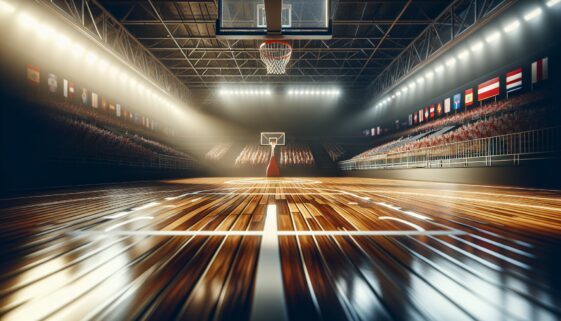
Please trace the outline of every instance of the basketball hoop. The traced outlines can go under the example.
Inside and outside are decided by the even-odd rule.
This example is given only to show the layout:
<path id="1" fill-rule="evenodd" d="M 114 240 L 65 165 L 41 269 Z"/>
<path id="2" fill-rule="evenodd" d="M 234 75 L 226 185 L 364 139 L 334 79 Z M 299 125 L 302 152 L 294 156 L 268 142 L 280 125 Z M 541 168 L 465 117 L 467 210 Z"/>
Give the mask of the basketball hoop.
<path id="1" fill-rule="evenodd" d="M 291 58 L 292 51 L 292 47 L 288 42 L 276 40 L 269 40 L 262 43 L 259 48 L 260 53 L 260 57 L 263 62 L 267 68 L 267 74 L 285 74 L 286 70 L 286 66 Z"/>

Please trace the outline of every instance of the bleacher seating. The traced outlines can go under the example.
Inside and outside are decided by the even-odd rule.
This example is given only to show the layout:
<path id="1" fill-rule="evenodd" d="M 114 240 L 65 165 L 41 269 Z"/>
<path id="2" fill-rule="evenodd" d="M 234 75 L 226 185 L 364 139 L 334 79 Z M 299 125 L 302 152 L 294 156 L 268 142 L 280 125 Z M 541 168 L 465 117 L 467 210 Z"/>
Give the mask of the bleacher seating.
<path id="1" fill-rule="evenodd" d="M 205 158 L 212 161 L 217 161 L 221 160 L 224 156 L 230 149 L 233 145 L 230 143 L 221 143 L 214 146 L 205 154 Z"/>
<path id="2" fill-rule="evenodd" d="M 341 145 L 336 143 L 330 142 L 326 142 L 322 144 L 324 149 L 328 154 L 331 160 L 335 162 L 339 160 L 345 153 L 345 151 Z"/>

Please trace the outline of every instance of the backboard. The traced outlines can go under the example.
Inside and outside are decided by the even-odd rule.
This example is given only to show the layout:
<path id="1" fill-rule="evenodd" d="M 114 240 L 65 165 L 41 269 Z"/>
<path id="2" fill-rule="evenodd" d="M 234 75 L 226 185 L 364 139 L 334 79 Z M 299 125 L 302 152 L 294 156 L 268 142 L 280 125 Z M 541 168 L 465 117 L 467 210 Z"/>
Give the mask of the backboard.
<path id="1" fill-rule="evenodd" d="M 255 39 L 330 39 L 332 35 L 330 12 L 331 0 L 218 0 L 218 17 L 216 31 L 217 38 Z M 271 24 L 267 25 L 267 16 L 280 19 L 281 31 L 272 30 Z M 268 16 L 266 7 L 271 9 Z"/>
<path id="2" fill-rule="evenodd" d="M 261 132 L 261 145 L 269 145 L 273 146 L 280 145 L 285 145 L 285 133 L 283 132 Z"/>

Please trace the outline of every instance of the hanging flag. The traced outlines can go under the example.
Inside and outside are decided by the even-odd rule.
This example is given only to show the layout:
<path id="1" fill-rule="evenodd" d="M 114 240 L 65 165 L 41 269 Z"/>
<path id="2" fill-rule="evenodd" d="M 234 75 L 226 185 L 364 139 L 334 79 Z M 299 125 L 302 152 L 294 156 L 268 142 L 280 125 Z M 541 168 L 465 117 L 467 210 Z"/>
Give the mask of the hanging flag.
<path id="1" fill-rule="evenodd" d="M 98 97 L 97 93 L 92 92 L 92 107 L 97 109 L 98 107 Z"/>
<path id="2" fill-rule="evenodd" d="M 540 59 L 532 63 L 531 68 L 532 66 L 532 84 L 548 79 L 548 57 L 547 57 Z"/>
<path id="3" fill-rule="evenodd" d="M 81 100 L 83 105 L 86 106 L 88 105 L 88 90 L 84 88 L 82 88 Z"/>
<path id="4" fill-rule="evenodd" d="M 442 115 L 443 110 L 441 102 L 440 101 L 437 105 L 436 109 L 437 111 L 437 115 L 440 116 Z"/>
<path id="5" fill-rule="evenodd" d="M 121 106 L 120 104 L 116 104 L 116 115 L 117 117 L 121 117 Z"/>
<path id="6" fill-rule="evenodd" d="M 506 89 L 507 93 L 522 89 L 522 68 L 519 68 L 506 74 Z"/>
<path id="7" fill-rule="evenodd" d="M 109 102 L 109 110 L 111 111 L 115 111 L 115 106 L 113 102 Z"/>
<path id="8" fill-rule="evenodd" d="M 68 80 L 64 79 L 63 80 L 63 95 L 66 99 L 68 96 Z"/>
<path id="9" fill-rule="evenodd" d="M 413 122 L 414 124 L 418 124 L 418 112 L 415 112 L 413 115 Z"/>
<path id="10" fill-rule="evenodd" d="M 375 136 L 376 134 L 376 129 L 375 128 L 371 128 L 369 132 L 370 132 L 370 136 Z"/>
<path id="11" fill-rule="evenodd" d="M 472 105 L 474 101 L 473 94 L 473 89 L 471 88 L 466 90 L 465 91 L 464 95 L 465 99 L 465 106 L 467 107 Z"/>
<path id="12" fill-rule="evenodd" d="M 455 110 L 459 110 L 461 107 L 461 94 L 457 93 L 459 94 L 454 95 L 454 108 Z"/>
<path id="13" fill-rule="evenodd" d="M 68 98 L 74 98 L 75 92 L 75 87 L 74 83 L 70 82 L 68 82 Z"/>
<path id="14" fill-rule="evenodd" d="M 104 113 L 107 109 L 107 101 L 105 97 L 102 97 L 101 99 L 101 103 L 102 111 L 104 111 Z"/>
<path id="15" fill-rule="evenodd" d="M 47 84 L 48 82 L 48 88 L 50 93 L 56 93 L 58 84 L 57 77 L 55 74 L 49 72 Z"/>
<path id="16" fill-rule="evenodd" d="M 483 83 L 478 86 L 478 101 L 482 101 L 489 98 L 499 95 L 500 91 L 500 86 L 499 77 L 496 77 Z"/>
<path id="17" fill-rule="evenodd" d="M 427 107 L 429 106 L 425 107 L 424 112 L 424 119 L 428 121 L 429 117 L 429 107 Z"/>
<path id="18" fill-rule="evenodd" d="M 444 101 L 444 113 L 449 113 L 451 110 L 451 100 L 450 98 L 446 98 Z"/>
<path id="19" fill-rule="evenodd" d="M 413 124 L 413 114 L 410 114 L 409 117 L 409 126 L 412 126 Z"/>
<path id="20" fill-rule="evenodd" d="M 380 126 L 377 126 L 377 135 L 380 135 L 381 134 L 381 130 Z"/>
<path id="21" fill-rule="evenodd" d="M 421 124 L 424 120 L 424 113 L 422 107 L 418 112 L 419 123 L 420 122 Z"/>
<path id="22" fill-rule="evenodd" d="M 29 64 L 27 66 L 27 79 L 29 84 L 35 85 L 40 83 L 40 68 L 33 65 Z"/>
<path id="23" fill-rule="evenodd" d="M 433 119 L 434 119 L 435 115 L 435 105 L 433 104 L 431 105 L 430 106 L 429 110 L 430 114 L 430 118 Z"/>

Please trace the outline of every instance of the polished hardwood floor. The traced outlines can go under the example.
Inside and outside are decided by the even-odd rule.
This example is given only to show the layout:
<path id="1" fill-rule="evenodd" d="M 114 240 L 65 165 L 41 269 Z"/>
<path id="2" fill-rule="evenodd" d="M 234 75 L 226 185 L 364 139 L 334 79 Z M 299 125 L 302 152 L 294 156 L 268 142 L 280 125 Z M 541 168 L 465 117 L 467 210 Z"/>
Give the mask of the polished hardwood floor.
<path id="1" fill-rule="evenodd" d="M 561 191 L 353 178 L 199 178 L 157 182 L 85 187 L 0 199 L 0 320 L 388 320 L 561 320 Z"/>

